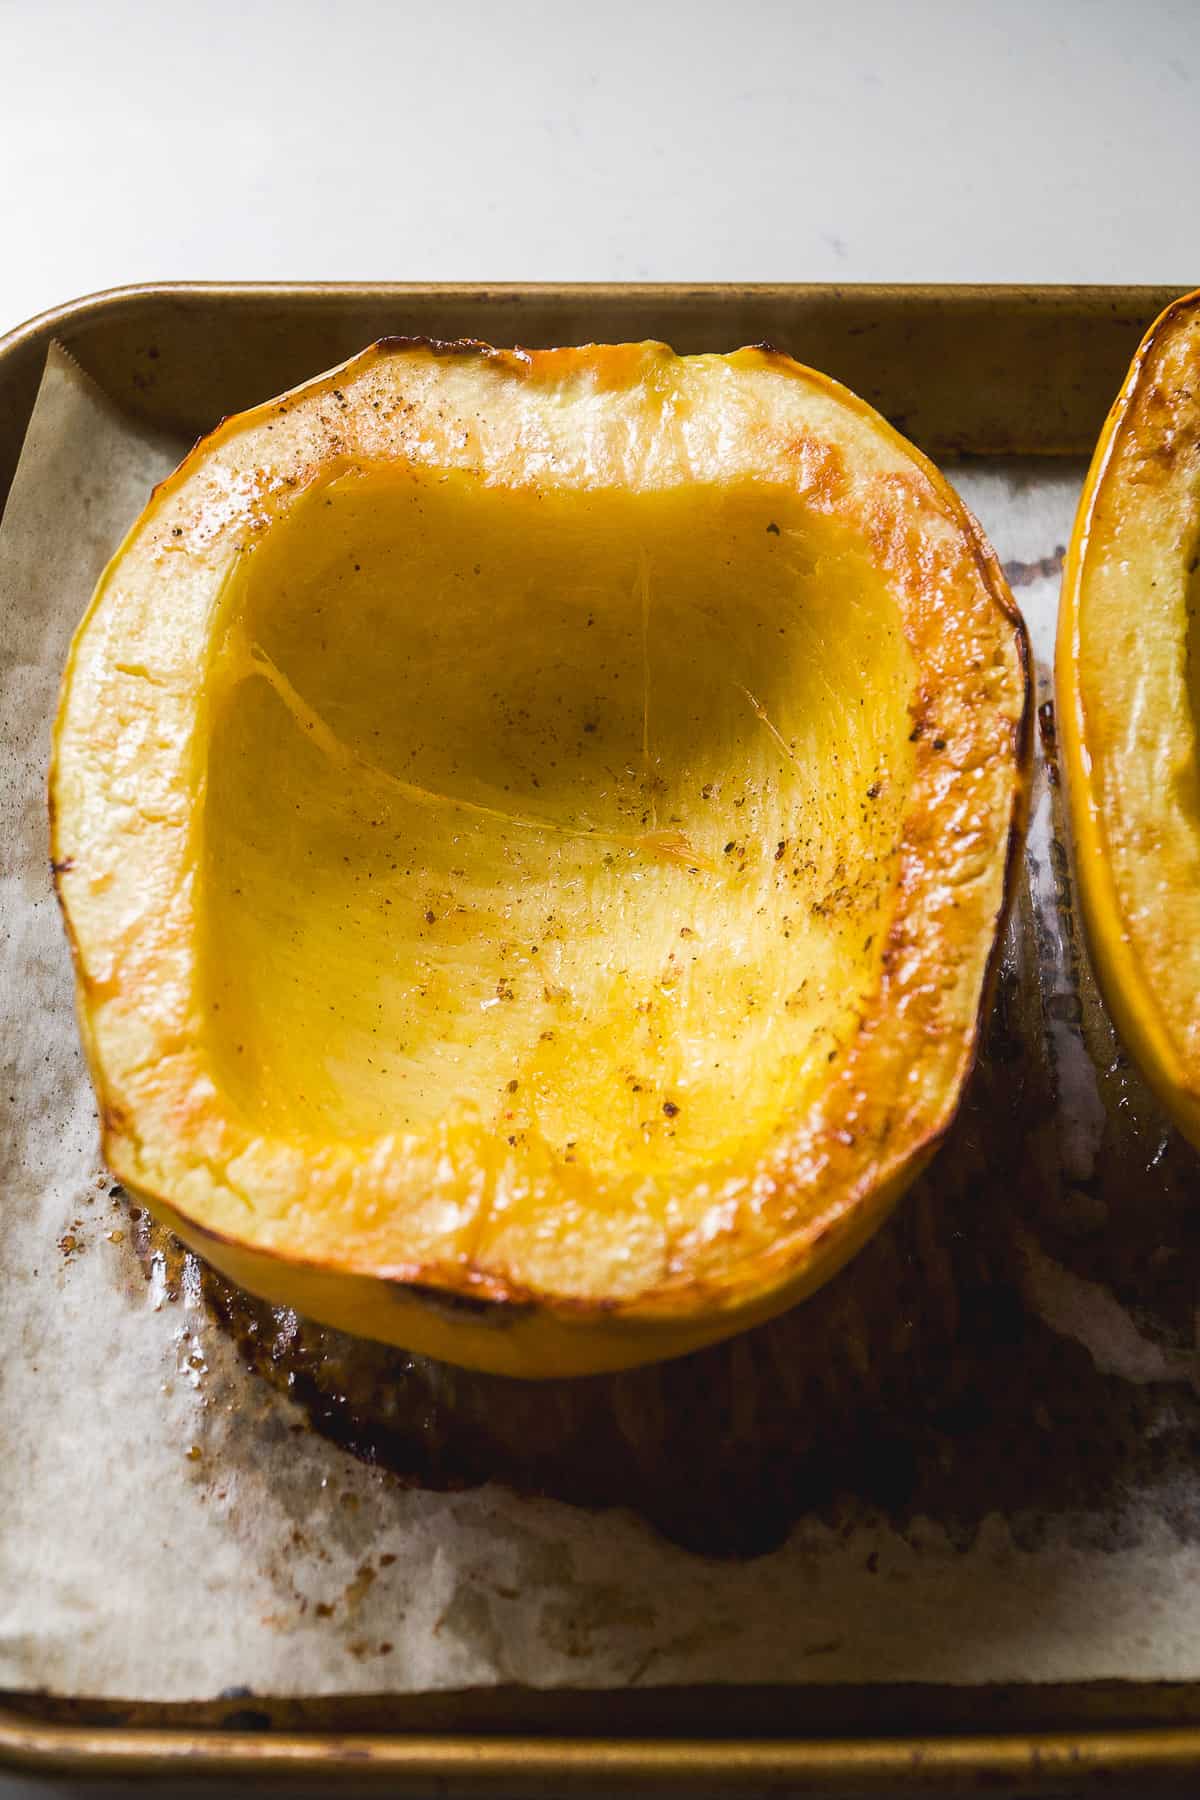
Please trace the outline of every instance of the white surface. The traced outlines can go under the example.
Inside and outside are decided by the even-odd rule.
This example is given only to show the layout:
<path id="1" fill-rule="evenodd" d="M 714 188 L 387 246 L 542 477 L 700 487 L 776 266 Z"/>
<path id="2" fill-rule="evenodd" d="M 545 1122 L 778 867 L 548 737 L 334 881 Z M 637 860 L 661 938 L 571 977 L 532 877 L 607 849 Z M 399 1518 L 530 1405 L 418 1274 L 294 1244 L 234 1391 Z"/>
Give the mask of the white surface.
<path id="1" fill-rule="evenodd" d="M 606 1 L 602 7 L 528 0 L 409 4 L 401 0 L 220 0 L 153 8 L 143 0 L 0 0 L 0 331 L 45 307 L 111 284 L 161 278 L 688 279 L 1200 281 L 1191 192 L 1200 158 L 1200 7 L 1195 0 L 870 0 Z"/>
<path id="2" fill-rule="evenodd" d="M 84 0 L 0 0 L 0 331 L 44 307 L 111 284 L 156 278 L 839 279 L 1200 281 L 1190 194 L 1200 157 L 1200 7 L 1195 0 L 1031 0 L 795 5 L 749 0 L 734 6 L 608 2 L 603 8 L 462 0 L 455 6 L 213 0 L 191 9 Z M 0 1777 L 3 1800 L 44 1790 Z"/>

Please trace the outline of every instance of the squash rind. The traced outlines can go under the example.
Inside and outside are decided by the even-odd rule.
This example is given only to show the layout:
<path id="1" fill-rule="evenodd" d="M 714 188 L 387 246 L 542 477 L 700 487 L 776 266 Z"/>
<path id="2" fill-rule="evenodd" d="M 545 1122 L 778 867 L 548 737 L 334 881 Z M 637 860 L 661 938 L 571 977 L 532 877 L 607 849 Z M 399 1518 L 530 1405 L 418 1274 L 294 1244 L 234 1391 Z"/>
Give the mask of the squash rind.
<path id="1" fill-rule="evenodd" d="M 54 743 L 52 857 L 76 962 L 81 1027 L 100 1106 L 104 1155 L 116 1175 L 180 1236 L 242 1286 L 335 1325 L 471 1366 L 523 1376 L 592 1372 L 683 1353 L 779 1312 L 833 1274 L 877 1227 L 949 1127 L 972 1062 L 1024 829 L 1030 742 L 1028 652 L 1022 622 L 984 537 L 938 471 L 853 395 L 771 350 L 683 361 L 655 344 L 530 353 L 390 340 L 291 394 L 221 425 L 162 486 L 108 569 L 72 648 Z M 191 887 L 180 851 L 191 803 L 178 773 L 199 700 L 170 636 L 174 623 L 143 603 L 139 655 L 128 662 L 109 640 L 124 626 L 119 584 L 141 560 L 198 614 L 210 602 L 221 550 L 272 525 L 274 508 L 332 468 L 415 451 L 372 418 L 390 383 L 410 381 L 429 437 L 428 394 L 442 395 L 438 368 L 486 367 L 523 425 L 548 391 L 605 395 L 652 439 L 664 406 L 677 405 L 682 382 L 724 384 L 759 456 L 774 457 L 818 504 L 836 511 L 845 467 L 832 465 L 816 429 L 780 447 L 766 396 L 787 383 L 781 416 L 803 401 L 819 426 L 881 459 L 855 517 L 906 599 L 906 632 L 918 641 L 922 684 L 914 703 L 920 803 L 905 823 L 903 870 L 875 1006 L 822 1097 L 820 1119 L 785 1138 L 743 1181 L 727 1227 L 675 1243 L 661 1280 L 622 1295 L 554 1290 L 487 1256 L 406 1254 L 395 1219 L 367 1230 L 370 1206 L 422 1193 L 453 1200 L 453 1183 L 438 1189 L 439 1156 L 384 1147 L 367 1171 L 332 1149 L 265 1144 L 222 1115 L 222 1097 L 191 1043 Z M 112 835 L 124 722 L 105 709 L 118 668 L 156 689 L 150 706 L 163 749 L 115 842 Z M 529 480 L 517 451 L 495 451 L 489 479 Z M 350 1248 L 315 1230 L 316 1219 L 341 1207 Z M 265 435 L 296 412 L 302 420 L 285 453 Z M 255 434 L 263 462 L 239 466 L 237 444 Z M 264 1192 L 280 1198 L 266 1224 L 256 1208 Z M 958 633 L 987 654 L 963 663 Z M 649 455 L 667 466 L 674 451 L 654 440 Z M 434 443 L 434 458 L 450 459 L 446 434 Z"/>
<path id="2" fill-rule="evenodd" d="M 1172 597 L 1151 598 L 1152 575 L 1140 580 L 1130 555 L 1146 556 L 1145 531 L 1164 534 L 1155 547 L 1168 563 L 1184 555 L 1165 542 L 1165 522 L 1200 549 L 1200 291 L 1173 301 L 1146 333 L 1104 424 L 1082 492 L 1064 567 L 1056 649 L 1057 727 L 1066 784 L 1074 866 L 1090 952 L 1101 992 L 1120 1034 L 1169 1116 L 1192 1143 L 1200 1146 L 1200 1066 L 1194 1041 L 1200 1008 L 1166 978 L 1173 958 L 1162 929 L 1177 899 L 1195 888 L 1175 847 L 1190 830 L 1186 806 L 1173 781 L 1150 768 L 1151 748 L 1138 745 L 1134 714 L 1144 712 L 1155 731 L 1180 701 L 1156 686 L 1165 653 L 1184 689 L 1188 679 L 1186 568 Z M 1129 634 L 1118 644 L 1107 637 L 1113 604 L 1101 592 L 1117 585 L 1108 568 L 1119 565 Z M 1148 906 L 1144 882 L 1135 896 L 1123 859 L 1135 854 L 1159 898 Z M 1194 734 L 1184 723 L 1173 744 L 1177 766 L 1195 767 Z M 1194 372 L 1191 395 L 1179 380 L 1181 368 Z"/>

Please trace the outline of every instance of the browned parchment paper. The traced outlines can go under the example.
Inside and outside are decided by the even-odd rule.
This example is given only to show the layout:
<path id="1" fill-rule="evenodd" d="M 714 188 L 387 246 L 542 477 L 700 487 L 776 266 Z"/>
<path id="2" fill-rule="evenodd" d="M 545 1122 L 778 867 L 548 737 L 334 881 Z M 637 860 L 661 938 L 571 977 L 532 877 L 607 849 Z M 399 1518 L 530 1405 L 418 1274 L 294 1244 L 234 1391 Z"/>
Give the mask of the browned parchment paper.
<path id="1" fill-rule="evenodd" d="M 1196 1361 L 1191 1313 L 1174 1304 L 1174 1326 L 1119 1298 L 1104 1276 L 1111 1208 L 1095 1194 L 1107 1107 L 1072 1004 L 1046 1012 L 1058 1111 L 1048 1127 L 1059 1185 L 1046 1212 L 1013 1219 L 1023 1303 L 1051 1326 L 1079 1367 L 1117 1380 L 1136 1407 L 1137 1444 L 1173 1446 L 1146 1474 L 1136 1454 L 1117 1509 L 1084 1490 L 1069 1517 L 988 1515 L 964 1536 L 931 1516 L 889 1520 L 865 1507 L 802 1519 L 784 1548 L 751 1563 L 709 1561 L 667 1544 L 634 1516 L 521 1499 L 491 1485 L 455 1495 L 410 1491 L 300 1427 L 296 1409 L 243 1368 L 190 1289 L 172 1299 L 161 1261 L 147 1282 L 131 1248 L 127 1213 L 97 1163 L 95 1115 L 76 1040 L 68 959 L 48 875 L 44 795 L 51 715 L 68 639 L 107 556 L 183 445 L 159 440 L 117 414 L 63 355 L 52 353 L 0 536 L 0 1051 L 5 1065 L 0 1100 L 0 1687 L 143 1699 L 209 1698 L 234 1685 L 279 1695 L 406 1691 L 506 1682 L 579 1686 L 727 1681 L 978 1681 L 1200 1677 L 1200 1485 L 1179 1445 L 1190 1429 Z M 957 481 L 1010 566 L 1044 668 L 1050 654 L 1060 546 L 1066 541 L 1081 470 L 1054 464 L 965 468 Z M 1016 932 L 1035 942 L 1039 980 L 1070 998 L 1078 955 L 1051 840 L 1050 792 L 1042 782 L 1030 844 L 1030 888 Z M 1186 1247 L 1164 1242 L 1163 1282 L 1192 1291 Z M 1045 1459 L 1057 1456 L 1055 1432 L 1031 1395 L 1027 1418 Z M 1179 1155 L 1164 1131 L 1148 1157 Z"/>

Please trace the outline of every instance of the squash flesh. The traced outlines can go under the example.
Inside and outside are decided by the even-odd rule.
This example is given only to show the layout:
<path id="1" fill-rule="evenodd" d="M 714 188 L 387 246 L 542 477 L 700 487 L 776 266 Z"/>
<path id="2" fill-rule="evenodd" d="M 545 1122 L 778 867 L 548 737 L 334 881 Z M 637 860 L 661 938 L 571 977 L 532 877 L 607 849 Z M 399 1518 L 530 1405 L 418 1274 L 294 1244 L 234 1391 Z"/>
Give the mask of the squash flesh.
<path id="1" fill-rule="evenodd" d="M 906 705 L 914 671 L 885 582 L 835 526 L 807 521 L 791 496 L 758 490 L 544 497 L 433 479 L 399 482 L 384 472 L 319 488 L 230 581 L 211 674 L 200 914 L 206 928 L 198 991 L 216 1080 L 259 1131 L 362 1145 L 386 1131 L 421 1133 L 483 1126 L 496 1141 L 610 1178 L 656 1176 L 655 1201 L 665 1205 L 667 1181 L 743 1155 L 811 1099 L 875 986 L 894 892 L 897 837 L 913 761 Z"/>
<path id="2" fill-rule="evenodd" d="M 1200 300 L 1194 296 L 1171 307 L 1146 338 L 1101 438 L 1081 503 L 1064 580 L 1057 676 L 1077 866 L 1094 961 L 1107 1005 L 1160 1097 L 1189 1137 L 1200 1142 L 1200 788 L 1197 730 L 1200 672 L 1196 618 L 1200 588 Z"/>
<path id="3" fill-rule="evenodd" d="M 942 478 L 860 401 L 771 351 L 679 360 L 656 344 L 534 354 L 384 345 L 294 394 L 222 426 L 158 492 L 105 577 L 73 647 L 56 736 L 54 845 L 109 1166 L 174 1229 L 239 1283 L 331 1323 L 485 1368 L 520 1374 L 581 1373 L 683 1352 L 782 1309 L 830 1275 L 876 1227 L 947 1127 L 969 1068 L 1024 810 L 1029 717 L 1024 633 L 987 545 Z"/>

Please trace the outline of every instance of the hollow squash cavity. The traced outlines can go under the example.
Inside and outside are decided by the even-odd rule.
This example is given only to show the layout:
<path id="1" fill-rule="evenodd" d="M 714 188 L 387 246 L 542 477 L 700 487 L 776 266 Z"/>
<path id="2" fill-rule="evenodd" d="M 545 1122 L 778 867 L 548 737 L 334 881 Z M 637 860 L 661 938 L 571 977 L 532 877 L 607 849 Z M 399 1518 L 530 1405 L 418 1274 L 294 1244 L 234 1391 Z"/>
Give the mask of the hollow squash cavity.
<path id="1" fill-rule="evenodd" d="M 793 494 L 756 485 L 559 493 L 489 485 L 470 475 L 364 471 L 319 485 L 240 562 L 223 590 L 209 673 L 201 844 L 199 998 L 214 1075 L 257 1131 L 347 1142 L 475 1124 L 512 1148 L 616 1177 L 696 1171 L 762 1142 L 825 1081 L 876 985 L 895 892 L 898 831 L 911 778 L 913 660 L 884 577 L 837 522 L 801 509 Z"/>

